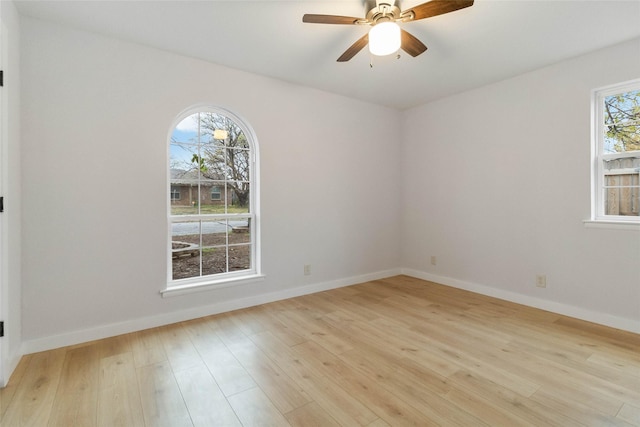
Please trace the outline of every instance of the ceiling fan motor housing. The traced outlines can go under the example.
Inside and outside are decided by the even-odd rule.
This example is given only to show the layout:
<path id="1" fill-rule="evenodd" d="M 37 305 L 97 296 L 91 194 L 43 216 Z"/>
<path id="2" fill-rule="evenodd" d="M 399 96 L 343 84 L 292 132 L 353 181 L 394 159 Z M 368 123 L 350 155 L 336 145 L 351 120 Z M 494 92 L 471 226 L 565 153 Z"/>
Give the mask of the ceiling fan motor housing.
<path id="1" fill-rule="evenodd" d="M 366 0 L 365 3 L 366 18 L 367 22 L 374 26 L 377 22 L 394 21 L 399 18 L 400 18 L 401 12 L 400 8 L 396 5 L 394 1 Z"/>

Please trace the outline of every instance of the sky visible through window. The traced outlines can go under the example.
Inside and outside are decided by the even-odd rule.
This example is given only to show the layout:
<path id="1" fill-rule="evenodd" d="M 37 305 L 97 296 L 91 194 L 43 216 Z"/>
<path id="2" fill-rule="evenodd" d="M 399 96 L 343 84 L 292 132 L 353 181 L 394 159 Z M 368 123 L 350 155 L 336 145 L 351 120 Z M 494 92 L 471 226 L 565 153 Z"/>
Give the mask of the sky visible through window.
<path id="1" fill-rule="evenodd" d="M 196 150 L 194 146 L 187 147 L 180 143 L 198 144 L 198 113 L 185 118 L 177 125 L 172 134 L 171 138 L 172 144 L 170 144 L 170 155 L 171 167 L 174 168 L 185 170 L 189 168 L 192 162 L 193 155 Z"/>

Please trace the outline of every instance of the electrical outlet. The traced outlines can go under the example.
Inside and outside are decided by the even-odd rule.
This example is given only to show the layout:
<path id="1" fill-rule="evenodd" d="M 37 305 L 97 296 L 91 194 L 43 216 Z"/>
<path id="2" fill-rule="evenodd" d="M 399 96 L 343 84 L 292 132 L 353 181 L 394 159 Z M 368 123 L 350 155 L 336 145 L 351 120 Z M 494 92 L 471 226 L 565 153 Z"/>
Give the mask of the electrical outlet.
<path id="1" fill-rule="evenodd" d="M 542 288 L 546 288 L 547 284 L 547 282 L 546 275 L 536 275 L 536 287 Z"/>
<path id="2" fill-rule="evenodd" d="M 437 257 L 435 256 L 431 256 L 430 258 L 430 262 L 433 266 L 437 265 Z"/>
<path id="3" fill-rule="evenodd" d="M 304 275 L 307 276 L 311 275 L 311 265 L 304 265 Z"/>

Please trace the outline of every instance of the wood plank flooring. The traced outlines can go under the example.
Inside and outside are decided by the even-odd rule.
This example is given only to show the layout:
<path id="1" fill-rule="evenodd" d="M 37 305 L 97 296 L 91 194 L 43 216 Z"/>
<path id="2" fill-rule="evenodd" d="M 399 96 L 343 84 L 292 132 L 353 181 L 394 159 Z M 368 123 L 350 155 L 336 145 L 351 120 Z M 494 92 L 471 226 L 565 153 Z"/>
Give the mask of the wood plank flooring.
<path id="1" fill-rule="evenodd" d="M 1 427 L 34 426 L 366 426 L 640 426 L 640 336 L 404 276 L 385 279 L 79 345 L 25 356 L 5 389 L 0 390 L 0 423 Z"/>

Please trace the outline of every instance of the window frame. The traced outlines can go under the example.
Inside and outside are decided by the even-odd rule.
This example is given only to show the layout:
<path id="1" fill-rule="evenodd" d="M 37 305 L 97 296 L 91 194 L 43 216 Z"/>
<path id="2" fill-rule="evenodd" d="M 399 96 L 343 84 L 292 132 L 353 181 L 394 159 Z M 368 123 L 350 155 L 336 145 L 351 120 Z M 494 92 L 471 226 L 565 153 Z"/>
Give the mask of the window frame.
<path id="1" fill-rule="evenodd" d="M 210 193 L 210 200 L 213 201 L 222 201 L 222 191 L 219 186 L 215 186 L 214 184 L 211 189 L 209 193 Z M 214 199 L 214 194 L 215 194 L 219 195 L 215 198 Z M 214 192 L 214 188 L 218 190 Z"/>
<path id="2" fill-rule="evenodd" d="M 177 116 L 169 129 L 166 146 L 167 196 L 167 245 L 166 286 L 161 292 L 163 297 L 183 294 L 198 291 L 220 288 L 253 282 L 264 278 L 261 271 L 260 231 L 259 160 L 258 141 L 253 129 L 248 125 L 247 121 L 227 109 L 209 104 L 200 104 L 185 110 Z M 249 184 L 251 188 L 249 195 L 249 213 L 195 214 L 172 215 L 171 180 L 171 138 L 179 123 L 186 118 L 197 113 L 212 113 L 225 116 L 234 122 L 243 132 L 249 146 Z M 181 279 L 173 279 L 172 243 L 173 239 L 172 230 L 172 223 L 193 221 L 203 223 L 207 221 L 232 220 L 235 219 L 250 219 L 249 241 L 250 251 L 250 268 L 245 270 L 232 271 Z M 234 245 L 227 242 L 226 247 L 227 252 Z M 205 248 L 199 244 L 200 256 Z"/>
<path id="3" fill-rule="evenodd" d="M 605 208 L 607 201 L 605 183 L 605 176 L 610 175 L 616 175 L 623 174 L 622 170 L 611 173 L 605 167 L 605 161 L 634 157 L 640 157 L 640 152 L 605 153 L 605 142 L 604 103 L 605 97 L 631 91 L 640 90 L 640 78 L 603 87 L 592 90 L 592 111 L 591 164 L 591 220 L 585 221 L 586 225 L 619 226 L 630 229 L 640 230 L 640 216 L 626 215 L 607 215 Z M 640 173 L 640 170 L 629 169 L 625 172 Z"/>
<path id="4" fill-rule="evenodd" d="M 170 201 L 176 201 L 181 200 L 181 192 L 179 189 L 172 187 L 170 189 Z M 175 194 L 177 194 L 177 197 L 174 197 Z"/>

